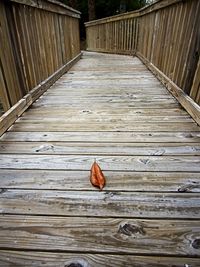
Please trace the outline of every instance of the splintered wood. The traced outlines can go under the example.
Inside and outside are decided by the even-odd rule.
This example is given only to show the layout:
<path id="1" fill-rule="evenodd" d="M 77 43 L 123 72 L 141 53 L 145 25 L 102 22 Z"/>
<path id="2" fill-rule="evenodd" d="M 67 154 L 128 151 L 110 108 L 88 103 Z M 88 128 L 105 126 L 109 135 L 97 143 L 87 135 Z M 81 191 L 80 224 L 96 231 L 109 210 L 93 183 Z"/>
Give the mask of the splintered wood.
<path id="1" fill-rule="evenodd" d="M 110 55 L 86 52 L 79 62 L 66 74 L 61 78 L 36 102 L 16 122 L 0 139 L 0 181 L 1 185 L 0 196 L 0 266 L 25 266 L 72 267 L 70 266 L 89 267 L 137 267 L 199 266 L 200 246 L 200 137 L 199 128 L 189 115 L 141 62 L 138 58 L 128 56 Z M 95 158 L 106 178 L 106 185 L 101 192 L 90 184 L 90 171 Z M 102 189 L 105 180 L 97 180 L 95 175 L 91 182 Z"/>

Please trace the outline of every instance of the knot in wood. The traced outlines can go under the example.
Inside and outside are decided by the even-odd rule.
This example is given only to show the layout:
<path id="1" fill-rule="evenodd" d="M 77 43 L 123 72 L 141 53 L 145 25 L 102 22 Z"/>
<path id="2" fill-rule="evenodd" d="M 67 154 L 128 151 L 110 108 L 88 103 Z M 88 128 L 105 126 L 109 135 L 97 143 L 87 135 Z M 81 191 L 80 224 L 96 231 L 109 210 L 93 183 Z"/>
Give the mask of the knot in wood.
<path id="1" fill-rule="evenodd" d="M 6 192 L 7 190 L 8 189 L 0 188 L 0 194 L 2 194 Z"/>
<path id="2" fill-rule="evenodd" d="M 82 264 L 78 263 L 72 263 L 68 265 L 63 266 L 66 267 L 84 267 Z"/>
<path id="3" fill-rule="evenodd" d="M 44 152 L 49 150 L 53 150 L 54 148 L 54 146 L 50 144 L 51 145 L 42 145 L 34 151 L 38 152 Z"/>
<path id="4" fill-rule="evenodd" d="M 178 192 L 184 193 L 193 192 L 194 190 L 192 189 L 195 189 L 199 187 L 199 184 L 198 184 L 194 182 L 192 183 L 194 184 L 190 184 L 182 185 L 178 190 Z"/>
<path id="5" fill-rule="evenodd" d="M 90 265 L 86 260 L 82 259 L 77 259 L 79 260 L 75 259 L 71 259 L 70 261 L 66 262 L 65 263 L 64 267 L 91 267 Z"/>
<path id="6" fill-rule="evenodd" d="M 192 247 L 195 249 L 200 249 L 200 238 L 196 239 L 192 242 Z"/>
<path id="7" fill-rule="evenodd" d="M 137 225 L 126 223 L 122 226 L 121 224 L 118 231 L 118 232 L 127 236 L 131 236 L 137 233 L 142 234 L 140 235 L 145 235 L 146 233 L 142 225 L 137 224 L 139 225 Z"/>
<path id="8" fill-rule="evenodd" d="M 140 159 L 140 163 L 141 162 L 146 165 L 147 164 L 148 164 L 150 160 L 148 159 Z"/>

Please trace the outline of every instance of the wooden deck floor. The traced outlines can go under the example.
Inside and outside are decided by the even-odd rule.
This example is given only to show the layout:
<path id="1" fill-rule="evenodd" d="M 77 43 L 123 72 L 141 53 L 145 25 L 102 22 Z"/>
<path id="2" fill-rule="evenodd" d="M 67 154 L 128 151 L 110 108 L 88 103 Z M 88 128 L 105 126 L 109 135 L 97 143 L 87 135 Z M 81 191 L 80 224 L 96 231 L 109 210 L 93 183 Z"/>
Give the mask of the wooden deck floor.
<path id="1" fill-rule="evenodd" d="M 1 139 L 0 146 L 0 212 L 0 266 L 5 267 L 10 266 L 93 267 L 113 266 L 117 267 L 136 266 L 143 267 L 173 266 L 188 267 L 200 266 L 200 202 L 200 134 L 199 129 L 192 119 L 144 65 L 135 57 L 89 53 L 84 53 L 83 58 L 65 75 L 52 86 L 11 128 Z M 89 170 L 95 158 L 104 171 L 107 181 L 105 189 L 101 192 L 91 186 L 89 179 Z"/>

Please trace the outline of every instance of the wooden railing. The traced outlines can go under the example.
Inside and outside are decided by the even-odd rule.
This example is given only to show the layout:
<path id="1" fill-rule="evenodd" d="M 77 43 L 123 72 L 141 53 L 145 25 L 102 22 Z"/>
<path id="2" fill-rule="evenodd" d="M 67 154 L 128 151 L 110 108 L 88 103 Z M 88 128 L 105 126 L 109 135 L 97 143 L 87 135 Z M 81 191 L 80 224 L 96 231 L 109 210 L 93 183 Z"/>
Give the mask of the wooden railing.
<path id="1" fill-rule="evenodd" d="M 131 12 L 124 15 L 119 15 L 91 22 L 85 23 L 86 27 L 87 43 L 87 49 L 93 51 L 113 53 L 126 54 L 133 54 L 136 50 L 138 35 L 138 12 Z"/>
<path id="2" fill-rule="evenodd" d="M 0 2 L 0 98 L 5 111 L 21 100 L 17 105 L 21 105 L 21 109 L 25 108 L 38 98 L 55 80 L 67 70 L 72 62 L 80 56 L 79 25 L 80 12 L 73 9 L 53 0 L 6 0 Z"/>
<path id="3" fill-rule="evenodd" d="M 140 57 L 143 61 L 162 81 L 193 117 L 196 121 L 200 122 L 200 113 L 199 106 L 194 104 L 193 100 L 200 105 L 200 64 L 199 60 L 200 46 L 200 0 L 161 0 L 154 4 L 137 11 L 111 17 L 86 23 L 87 43 L 87 49 L 91 51 L 95 51 L 125 54 L 135 54 Z M 192 99 L 188 98 L 189 95 Z"/>
<path id="4" fill-rule="evenodd" d="M 138 18 L 139 12 L 131 12 L 125 14 L 119 15 L 98 20 L 92 21 L 85 23 L 86 28 L 87 44 L 87 50 L 93 51 L 113 53 L 122 54 L 128 54 L 130 55 L 135 53 L 137 44 L 138 32 Z"/>

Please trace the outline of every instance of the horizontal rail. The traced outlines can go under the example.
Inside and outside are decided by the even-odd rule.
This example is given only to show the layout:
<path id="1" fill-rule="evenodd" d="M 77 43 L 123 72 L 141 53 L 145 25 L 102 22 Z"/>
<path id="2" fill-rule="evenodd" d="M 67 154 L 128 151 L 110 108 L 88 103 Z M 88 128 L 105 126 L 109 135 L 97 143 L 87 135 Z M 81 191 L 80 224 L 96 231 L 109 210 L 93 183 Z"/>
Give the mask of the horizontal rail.
<path id="1" fill-rule="evenodd" d="M 169 6 L 176 4 L 180 2 L 183 2 L 183 0 L 160 0 L 155 3 L 142 8 L 139 10 L 125 13 L 108 17 L 106 18 L 96 20 L 88 22 L 85 23 L 86 28 L 87 27 L 101 24 L 121 20 L 133 18 L 139 17 L 141 16 Z"/>
<path id="2" fill-rule="evenodd" d="M 40 0 L 10 0 L 11 2 L 21 4 L 48 11 L 53 12 L 58 14 L 67 15 L 73 17 L 80 18 L 80 16 L 81 12 L 78 11 L 57 1 L 51 0 L 44 0 L 46 1 Z"/>

